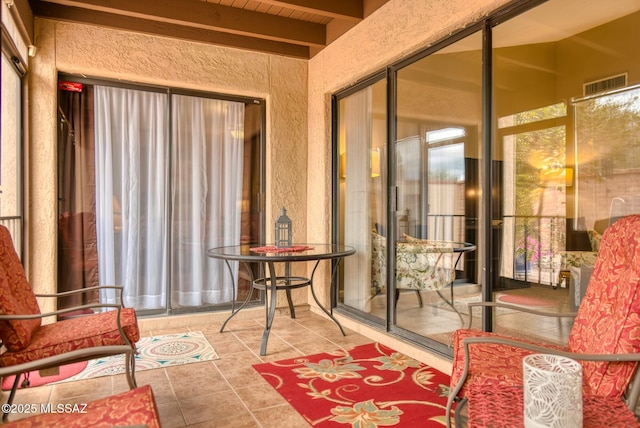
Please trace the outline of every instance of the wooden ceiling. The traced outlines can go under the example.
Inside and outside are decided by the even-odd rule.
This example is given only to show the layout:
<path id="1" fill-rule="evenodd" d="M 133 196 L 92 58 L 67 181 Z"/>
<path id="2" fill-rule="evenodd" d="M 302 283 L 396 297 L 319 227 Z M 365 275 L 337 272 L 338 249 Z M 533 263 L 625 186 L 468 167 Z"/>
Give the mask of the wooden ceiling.
<path id="1" fill-rule="evenodd" d="M 389 0 L 135 0 L 28 0 L 34 16 L 70 22 L 83 23 L 173 38 L 182 39 L 307 59 L 312 57 L 331 42 L 360 22 Z"/>

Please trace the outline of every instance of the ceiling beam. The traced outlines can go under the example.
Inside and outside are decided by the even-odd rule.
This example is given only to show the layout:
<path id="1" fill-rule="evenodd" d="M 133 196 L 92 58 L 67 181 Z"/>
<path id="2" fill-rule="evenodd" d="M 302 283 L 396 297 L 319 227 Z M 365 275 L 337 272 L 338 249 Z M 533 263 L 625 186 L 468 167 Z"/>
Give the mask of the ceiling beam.
<path id="1" fill-rule="evenodd" d="M 135 0 L 53 0 L 47 1 L 37 0 L 32 2 L 36 4 L 52 3 L 119 15 L 178 25 L 218 31 L 240 35 L 306 46 L 321 47 L 326 46 L 326 31 L 325 26 L 320 24 L 242 9 L 210 3 L 199 0 L 182 0 L 178 3 L 174 0 L 139 1 Z"/>
<path id="2" fill-rule="evenodd" d="M 310 58 L 310 50 L 308 46 L 299 45 L 257 38 L 194 27 L 109 13 L 75 7 L 64 6 L 44 1 L 32 1 L 33 13 L 38 17 L 48 18 L 63 21 L 94 25 L 119 29 L 134 32 L 192 41 L 269 53 L 280 55 L 307 59 Z"/>
<path id="3" fill-rule="evenodd" d="M 364 13 L 363 0 L 324 0 L 320 1 L 316 0 L 259 0 L 262 3 L 293 9 L 299 11 L 325 16 L 337 19 L 360 22 L 364 17 Z"/>

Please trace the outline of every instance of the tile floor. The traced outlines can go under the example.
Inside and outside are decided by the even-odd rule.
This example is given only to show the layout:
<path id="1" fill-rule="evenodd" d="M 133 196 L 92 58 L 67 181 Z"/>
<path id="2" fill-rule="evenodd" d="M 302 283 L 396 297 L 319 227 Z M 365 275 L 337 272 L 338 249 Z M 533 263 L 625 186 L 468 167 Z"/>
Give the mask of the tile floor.
<path id="1" fill-rule="evenodd" d="M 256 427 L 291 428 L 308 426 L 302 417 L 252 368 L 253 364 L 313 354 L 340 348 L 348 348 L 373 341 L 348 329 L 344 338 L 333 322 L 306 310 L 296 310 L 297 319 L 291 319 L 285 315 L 276 315 L 268 343 L 267 355 L 262 357 L 258 354 L 264 326 L 262 317 L 251 320 L 234 320 L 228 324 L 225 333 L 218 332 L 222 323 L 167 329 L 142 331 L 143 336 L 159 335 L 187 331 L 202 331 L 220 356 L 219 360 L 136 372 L 137 385 L 151 384 L 154 392 L 163 428 L 188 427 Z M 119 375 L 31 388 L 17 391 L 14 403 L 83 403 L 129 389 L 124 375 Z M 3 397 L 6 402 L 6 392 Z"/>
<path id="2" fill-rule="evenodd" d="M 218 332 L 223 321 L 188 323 L 188 327 L 157 328 L 144 330 L 145 326 L 162 324 L 162 320 L 148 323 L 141 320 L 142 336 L 149 336 L 190 331 L 202 331 L 221 358 L 213 361 L 137 372 L 136 378 L 139 385 L 151 384 L 154 392 L 163 427 L 255 427 L 294 428 L 308 426 L 298 413 L 251 368 L 254 364 L 285 359 L 343 348 L 348 349 L 374 340 L 346 328 L 345 338 L 333 322 L 310 311 L 296 308 L 297 319 L 291 319 L 285 311 L 276 315 L 268 343 L 267 355 L 261 358 L 259 351 L 264 325 L 264 318 L 260 316 L 252 319 L 232 319 L 224 333 Z M 38 387 L 18 391 L 14 403 L 34 404 L 47 403 L 83 403 L 129 389 L 124 375 L 119 375 Z M 532 324 L 536 326 L 536 338 L 556 342 L 565 340 L 571 325 L 554 319 L 547 324 L 532 321 L 528 315 L 508 313 L 498 317 L 498 332 L 503 324 L 526 333 Z M 545 290 L 527 289 L 515 292 L 557 298 L 560 311 L 567 304 L 561 293 Z M 429 315 L 424 326 L 434 324 L 434 314 L 430 310 L 422 312 Z M 450 326 L 460 326 L 456 315 L 455 320 L 444 323 Z M 421 324 L 415 316 L 413 321 L 416 328 Z M 424 362 L 438 368 L 427 360 L 414 356 Z M 445 311 L 440 311 L 435 318 L 442 317 Z M 402 352 L 402 348 L 391 346 Z"/>

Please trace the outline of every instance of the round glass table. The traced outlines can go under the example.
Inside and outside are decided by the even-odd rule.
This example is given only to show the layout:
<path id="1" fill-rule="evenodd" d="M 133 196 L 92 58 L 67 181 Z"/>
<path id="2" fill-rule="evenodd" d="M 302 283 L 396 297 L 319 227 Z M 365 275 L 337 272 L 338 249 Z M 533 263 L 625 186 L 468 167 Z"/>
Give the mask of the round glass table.
<path id="1" fill-rule="evenodd" d="M 345 257 L 355 253 L 355 248 L 339 244 L 295 244 L 288 248 L 277 248 L 269 245 L 242 245 L 217 247 L 207 250 L 208 257 L 224 260 L 233 281 L 233 272 L 229 261 L 236 261 L 246 264 L 250 277 L 252 289 L 267 290 L 271 292 L 270 300 L 265 298 L 266 320 L 260 351 L 260 355 L 266 355 L 267 342 L 275 313 L 278 290 L 285 290 L 292 319 L 296 317 L 291 297 L 291 290 L 298 288 L 309 286 L 316 304 L 338 325 L 342 334 L 345 335 L 343 328 L 332 313 L 332 308 L 328 309 L 323 306 L 317 297 L 313 284 L 313 278 L 321 260 L 334 260 L 331 278 L 331 295 L 333 300 L 336 275 L 340 262 Z M 295 276 L 291 274 L 291 262 L 308 262 L 316 262 L 309 277 Z M 235 305 L 235 285 L 234 288 L 231 314 L 224 322 L 220 330 L 224 331 L 227 324 L 249 302 L 252 292 L 250 291 L 242 304 L 236 310 Z M 249 264 L 256 263 L 262 265 L 263 277 L 255 278 Z M 275 268 L 276 263 L 284 263 L 284 275 L 278 275 Z"/>

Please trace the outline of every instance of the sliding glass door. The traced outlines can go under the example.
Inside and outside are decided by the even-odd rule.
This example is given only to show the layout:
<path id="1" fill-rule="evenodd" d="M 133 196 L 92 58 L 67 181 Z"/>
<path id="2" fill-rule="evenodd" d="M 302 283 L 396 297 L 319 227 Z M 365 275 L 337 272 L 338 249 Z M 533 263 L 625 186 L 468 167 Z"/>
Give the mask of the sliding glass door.
<path id="1" fill-rule="evenodd" d="M 260 203 L 261 181 L 260 177 L 262 104 L 158 89 L 121 87 L 65 81 L 60 86 L 59 188 L 60 196 L 60 271 L 59 290 L 70 290 L 100 284 L 123 284 L 125 305 L 147 312 L 183 312 L 229 306 L 234 297 L 244 299 L 249 291 L 249 285 L 237 264 L 231 266 L 233 281 L 225 264 L 212 261 L 205 252 L 211 247 L 261 241 Z M 116 299 L 115 295 L 105 294 L 88 298 L 107 302 Z"/>
<path id="2" fill-rule="evenodd" d="M 393 222 L 396 232 L 392 237 L 395 268 L 395 327 L 404 335 L 426 337 L 432 341 L 432 347 L 438 349 L 448 345 L 450 333 L 461 326 L 467 315 L 464 302 L 480 299 L 476 260 L 481 256 L 473 246 L 478 238 L 476 228 L 479 221 L 479 161 L 480 157 L 482 49 L 480 33 L 474 33 L 427 56 L 397 68 L 396 76 L 397 88 L 394 157 L 396 204 Z"/>
<path id="3" fill-rule="evenodd" d="M 343 241 L 358 248 L 341 286 L 344 307 L 358 316 L 386 321 L 387 330 L 447 355 L 450 334 L 469 318 L 469 302 L 485 300 L 563 312 L 578 309 L 598 255 L 601 235 L 621 216 L 640 213 L 640 150 L 638 141 L 640 118 L 640 63 L 634 50 L 640 23 L 640 4 L 631 1 L 603 2 L 596 0 L 524 1 L 496 12 L 480 25 L 472 26 L 387 68 L 387 145 L 377 152 L 375 124 L 376 88 L 386 86 L 382 76 L 373 83 L 369 79 L 335 95 L 335 149 L 347 154 L 346 168 L 341 172 L 338 226 Z M 524 334 L 535 340 L 565 343 L 571 327 L 569 319 L 545 321 L 534 315 L 503 308 L 473 314 L 474 326 L 507 334 Z M 477 244 L 475 248 L 441 269 L 433 268 L 447 258 L 448 242 Z M 381 172 L 371 173 L 378 157 L 382 160 Z M 383 215 L 378 215 L 379 200 L 384 201 Z M 449 282 L 439 281 L 443 271 Z"/>
<path id="4" fill-rule="evenodd" d="M 244 103 L 181 95 L 177 95 L 172 98 L 172 177 L 170 210 L 172 214 L 172 294 L 171 299 L 173 308 L 217 304 L 231 301 L 233 295 L 237 293 L 223 261 L 209 259 L 205 253 L 209 248 L 226 245 L 238 245 L 241 241 L 241 204 L 243 193 L 244 135 Z M 232 264 L 234 274 L 238 270 L 238 262 Z"/>
<path id="5" fill-rule="evenodd" d="M 384 323 L 387 317 L 387 295 L 388 291 L 386 250 L 388 229 L 387 220 L 387 192 L 386 95 L 386 83 L 380 79 L 340 99 L 337 104 L 339 123 L 338 144 L 340 207 L 340 223 L 345 226 L 340 229 L 341 241 L 357 248 L 357 254 L 344 260 L 344 278 L 339 291 L 339 302 L 351 310 L 355 310 L 377 323 Z"/>
<path id="6" fill-rule="evenodd" d="M 638 141 L 640 67 L 632 40 L 640 23 L 640 5 L 632 2 L 614 2 L 550 0 L 497 25 L 492 30 L 493 111 L 496 125 L 493 146 L 494 159 L 501 173 L 493 177 L 500 210 L 500 264 L 497 277 L 492 286 L 492 299 L 560 311 L 577 311 L 589 280 L 598 251 L 600 237 L 619 216 L 640 213 L 640 188 L 637 184 L 640 164 Z M 571 327 L 569 320 L 542 320 L 538 317 L 500 311 L 495 313 L 494 331 L 511 334 L 516 330 L 538 340 L 565 343 Z"/>

